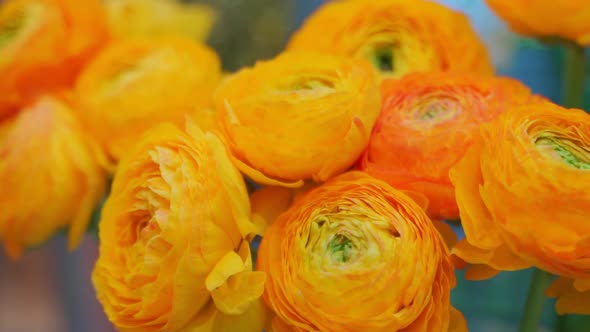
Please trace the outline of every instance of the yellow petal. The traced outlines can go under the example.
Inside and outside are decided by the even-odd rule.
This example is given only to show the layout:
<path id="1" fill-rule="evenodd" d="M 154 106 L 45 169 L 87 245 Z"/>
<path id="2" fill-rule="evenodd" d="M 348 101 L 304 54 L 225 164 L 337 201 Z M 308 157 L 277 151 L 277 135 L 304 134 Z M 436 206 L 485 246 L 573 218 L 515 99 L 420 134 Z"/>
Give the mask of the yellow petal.
<path id="1" fill-rule="evenodd" d="M 288 188 L 280 187 L 266 187 L 255 192 L 251 197 L 252 219 L 257 228 L 257 234 L 262 235 L 265 231 L 283 211 L 287 209 L 291 203 L 292 199 L 292 192 Z"/>
<path id="2" fill-rule="evenodd" d="M 232 276 L 221 286 L 212 291 L 211 294 L 215 304 L 219 311 L 228 315 L 239 315 L 245 313 L 251 303 L 259 299 L 263 293 L 266 276 L 266 272 L 254 271 L 245 271 Z"/>
<path id="3" fill-rule="evenodd" d="M 448 332 L 467 332 L 468 328 L 467 323 L 463 315 L 463 314 L 453 307 L 451 307 L 450 312 L 450 322 Z"/>
<path id="4" fill-rule="evenodd" d="M 229 277 L 238 273 L 244 271 L 245 267 L 241 257 L 235 252 L 231 251 L 226 254 L 215 266 L 209 274 L 206 279 L 205 283 L 207 290 L 212 291 L 224 284 Z"/>

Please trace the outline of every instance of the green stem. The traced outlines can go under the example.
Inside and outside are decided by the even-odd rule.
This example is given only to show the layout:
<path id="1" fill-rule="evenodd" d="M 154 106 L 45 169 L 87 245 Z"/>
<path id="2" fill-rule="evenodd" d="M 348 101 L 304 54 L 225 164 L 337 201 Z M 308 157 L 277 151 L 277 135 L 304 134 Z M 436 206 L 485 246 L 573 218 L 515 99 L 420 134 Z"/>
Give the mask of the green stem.
<path id="1" fill-rule="evenodd" d="M 538 332 L 541 320 L 544 305 L 546 301 L 544 293 L 552 281 L 552 275 L 544 271 L 535 268 L 530 286 L 525 306 L 524 316 L 522 318 L 519 332 Z"/>
<path id="2" fill-rule="evenodd" d="M 582 108 L 583 103 L 584 83 L 586 71 L 585 48 L 579 45 L 572 43 L 565 43 L 565 50 L 564 77 L 562 88 L 562 102 L 563 106 L 571 108 Z"/>

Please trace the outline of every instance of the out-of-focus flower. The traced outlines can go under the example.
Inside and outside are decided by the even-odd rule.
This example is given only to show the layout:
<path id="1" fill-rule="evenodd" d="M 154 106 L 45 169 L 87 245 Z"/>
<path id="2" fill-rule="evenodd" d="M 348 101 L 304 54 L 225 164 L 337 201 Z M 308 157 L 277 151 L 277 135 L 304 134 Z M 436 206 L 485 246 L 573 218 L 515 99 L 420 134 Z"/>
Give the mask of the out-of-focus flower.
<path id="1" fill-rule="evenodd" d="M 115 36 L 124 38 L 131 37 L 151 37 L 165 35 L 171 35 L 184 36 L 203 41 L 208 37 L 214 23 L 215 13 L 213 9 L 202 4 L 182 3 L 178 0 L 106 0 L 105 5 L 107 10 L 110 27 Z"/>
<path id="2" fill-rule="evenodd" d="M 523 269 L 532 266 L 575 280 L 574 286 L 579 291 L 590 291 L 590 225 L 588 221 L 590 210 L 590 116 L 580 110 L 569 110 L 546 101 L 522 106 L 504 113 L 495 120 L 481 126 L 480 134 L 462 160 L 451 170 L 450 177 L 456 188 L 456 195 L 466 236 L 453 250 L 454 254 L 475 266 L 468 273 L 468 277 L 474 279 L 488 278 L 499 271 Z M 572 311 L 590 313 L 590 302 L 584 301 L 585 307 L 569 305 L 562 307 Z M 556 287 L 555 294 L 565 291 L 566 287 Z"/>
<path id="3" fill-rule="evenodd" d="M 348 331 L 467 331 L 464 319 L 450 304 L 450 292 L 455 284 L 455 277 L 448 251 L 442 239 L 423 210 L 410 198 L 382 181 L 359 172 L 352 172 L 337 177 L 304 195 L 279 217 L 266 233 L 258 253 L 258 269 L 267 272 L 268 277 L 263 298 L 274 314 L 270 322 L 272 332 L 297 331 L 343 332 Z"/>
<path id="4" fill-rule="evenodd" d="M 415 191 L 424 194 L 429 201 L 428 208 L 429 215 L 434 218 L 457 219 L 459 215 L 453 186 L 448 175 L 449 170 L 460 160 L 472 143 L 472 137 L 478 133 L 479 125 L 493 119 L 512 106 L 524 103 L 532 99 L 530 90 L 519 82 L 511 79 L 452 73 L 413 73 L 401 79 L 385 81 L 382 86 L 382 111 L 377 121 L 367 148 L 359 161 L 359 168 L 399 189 Z"/>
<path id="5" fill-rule="evenodd" d="M 220 126 L 240 170 L 259 183 L 271 185 L 300 186 L 308 179 L 323 181 L 349 168 L 358 157 L 367 144 L 372 127 L 379 113 L 379 94 L 376 75 L 368 63 L 350 58 L 310 53 L 288 52 L 272 60 L 258 63 L 252 68 L 243 69 L 222 83 L 214 97 Z"/>
<path id="6" fill-rule="evenodd" d="M 517 33 L 528 36 L 537 37 L 558 37 L 573 41 L 583 45 L 590 45 L 590 2 L 582 0 L 539 1 L 521 0 L 485 0 L 488 4 L 498 16 L 507 22 L 511 29 Z"/>
<path id="7" fill-rule="evenodd" d="M 261 332 L 264 317 L 260 299 L 265 279 L 265 273 L 253 271 L 249 245 L 245 238 L 253 233 L 254 227 L 250 220 L 250 207 L 244 182 L 240 174 L 230 161 L 224 145 L 214 134 L 202 132 L 195 124 L 189 121 L 186 133 L 171 124 L 163 124 L 154 128 L 121 160 L 116 172 L 111 194 L 104 206 L 99 227 L 100 253 L 93 275 L 93 282 L 99 299 L 112 323 L 121 331 L 204 331 L 234 331 Z"/>
<path id="8" fill-rule="evenodd" d="M 63 227 L 69 227 L 69 249 L 75 248 L 83 237 L 94 209 L 105 193 L 107 180 L 106 169 L 106 159 L 97 142 L 87 135 L 86 130 L 75 116 L 67 99 L 61 97 L 45 96 L 22 110 L 16 115 L 4 121 L 0 126 L 0 187 L 3 188 L 0 197 L 0 236 L 8 255 L 14 258 L 20 257 L 24 248 L 41 244 Z"/>
<path id="9" fill-rule="evenodd" d="M 490 74 L 493 70 L 487 51 L 471 26 L 466 16 L 437 3 L 425 0 L 410 1 L 402 0 L 379 0 L 369 1 L 350 0 L 329 2 L 314 13 L 295 34 L 287 47 L 292 50 L 310 50 L 341 55 L 350 55 L 369 60 L 380 73 L 382 78 L 399 77 L 411 72 L 450 71 L 460 71 Z"/>
<path id="10" fill-rule="evenodd" d="M 37 96 L 48 91 L 60 89 L 71 85 L 80 69 L 88 60 L 108 39 L 108 31 L 104 10 L 99 0 L 12 0 L 3 2 L 0 6 L 0 78 L 0 119 L 23 108 L 25 104 L 33 102 Z"/>
<path id="11" fill-rule="evenodd" d="M 105 146 L 111 157 L 118 160 L 121 156 L 129 151 L 131 147 L 143 133 L 155 124 L 166 121 L 182 124 L 188 112 L 198 123 L 202 119 L 209 124 L 211 116 L 208 110 L 212 93 L 221 77 L 220 62 L 215 52 L 202 44 L 186 39 L 170 37 L 164 38 L 123 40 L 115 42 L 101 52 L 82 73 L 76 85 L 77 96 L 80 104 L 82 117 Z"/>

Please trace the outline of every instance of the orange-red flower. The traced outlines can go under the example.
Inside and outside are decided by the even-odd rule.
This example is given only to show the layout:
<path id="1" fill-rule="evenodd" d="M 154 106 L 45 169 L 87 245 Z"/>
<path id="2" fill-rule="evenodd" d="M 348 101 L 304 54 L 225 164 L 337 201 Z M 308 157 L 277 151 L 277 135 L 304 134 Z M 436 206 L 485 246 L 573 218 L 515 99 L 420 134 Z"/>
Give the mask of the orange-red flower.
<path id="1" fill-rule="evenodd" d="M 104 145 L 112 158 L 117 160 L 128 151 L 144 132 L 156 124 L 166 121 L 182 124 L 188 112 L 197 122 L 203 119 L 209 122 L 210 115 L 208 110 L 211 95 L 221 77 L 220 60 L 214 51 L 202 44 L 188 39 L 169 37 L 162 38 L 121 40 L 114 42 L 104 49 L 86 68 L 81 74 L 76 85 L 76 90 L 81 109 L 81 115 Z"/>
<path id="2" fill-rule="evenodd" d="M 315 12 L 294 35 L 287 47 L 292 50 L 310 50 L 341 55 L 349 55 L 369 60 L 380 72 L 382 78 L 398 77 L 411 72 L 450 71 L 464 71 L 488 74 L 493 72 L 488 53 L 464 15 L 434 2 L 426 0 L 409 1 L 405 0 L 348 0 L 329 2 Z"/>
<path id="3" fill-rule="evenodd" d="M 190 121 L 185 132 L 170 124 L 162 124 L 151 129 L 120 162 L 115 175 L 111 193 L 105 204 L 99 226 L 100 252 L 92 277 L 97 296 L 110 320 L 120 331 L 215 332 L 235 331 L 260 332 L 264 322 L 264 312 L 260 299 L 265 279 L 265 273 L 253 271 L 249 245 L 245 238 L 253 233 L 254 227 L 250 220 L 250 207 L 244 181 L 237 169 L 231 163 L 225 147 L 217 136 L 201 130 Z"/>
<path id="4" fill-rule="evenodd" d="M 0 204 L 0 239 L 10 257 L 19 258 L 24 248 L 41 244 L 63 227 L 69 227 L 69 249 L 76 247 L 85 233 L 93 211 L 105 193 L 107 180 L 106 175 L 106 159 L 97 142 L 92 139 L 77 118 L 67 99 L 55 96 L 44 96 L 0 124 Z"/>
<path id="5" fill-rule="evenodd" d="M 456 219 L 459 215 L 453 186 L 448 175 L 449 169 L 458 162 L 472 143 L 472 137 L 476 135 L 480 124 L 491 120 L 513 105 L 525 103 L 531 99 L 530 90 L 518 81 L 506 78 L 499 78 L 452 73 L 415 73 L 398 80 L 386 80 L 382 86 L 382 111 L 375 125 L 368 147 L 360 159 L 358 168 L 389 183 L 396 188 L 422 193 L 429 200 L 428 211 L 433 218 Z"/>
<path id="6" fill-rule="evenodd" d="M 536 1 L 528 0 L 485 0 L 488 4 L 495 12 L 499 16 L 506 21 L 512 30 L 523 35 L 537 37 L 559 37 L 576 42 L 582 45 L 590 45 L 590 2 L 583 0 Z"/>
<path id="7" fill-rule="evenodd" d="M 256 181 L 267 185 L 301 186 L 305 180 L 323 181 L 348 169 L 354 162 L 367 144 L 373 124 L 379 112 L 379 95 L 376 76 L 371 67 L 363 61 L 342 57 L 303 52 L 287 52 L 272 60 L 257 63 L 253 68 L 245 68 L 227 79 L 220 87 L 214 96 L 219 124 L 235 160 L 241 171 Z"/>
<path id="8" fill-rule="evenodd" d="M 588 221 L 590 210 L 590 116 L 582 111 L 565 109 L 547 101 L 522 106 L 506 112 L 490 123 L 482 125 L 480 133 L 464 157 L 451 171 L 451 179 L 456 188 L 456 196 L 466 237 L 452 250 L 456 255 L 475 267 L 467 273 L 470 278 L 486 278 L 499 271 L 520 269 L 532 266 L 575 280 L 569 290 L 590 291 L 590 225 Z M 584 300 L 557 310 L 575 312 L 590 313 L 590 301 Z M 568 287 L 555 287 L 554 295 L 566 295 Z"/>
<path id="9" fill-rule="evenodd" d="M 448 251 L 441 237 L 423 210 L 412 199 L 383 182 L 360 172 L 352 172 L 334 178 L 303 196 L 281 215 L 265 234 L 258 253 L 258 269 L 268 273 L 263 298 L 274 314 L 269 327 L 271 332 L 298 332 L 311 331 L 334 332 L 369 331 L 467 331 L 462 315 L 450 305 L 450 293 L 455 284 L 455 277 Z"/>
<path id="10" fill-rule="evenodd" d="M 5 0 L 0 7 L 0 78 L 0 118 L 15 112 L 26 104 L 32 102 L 35 97 L 50 90 L 55 90 L 71 85 L 80 69 L 104 42 L 108 37 L 108 30 L 103 8 L 99 0 Z"/>

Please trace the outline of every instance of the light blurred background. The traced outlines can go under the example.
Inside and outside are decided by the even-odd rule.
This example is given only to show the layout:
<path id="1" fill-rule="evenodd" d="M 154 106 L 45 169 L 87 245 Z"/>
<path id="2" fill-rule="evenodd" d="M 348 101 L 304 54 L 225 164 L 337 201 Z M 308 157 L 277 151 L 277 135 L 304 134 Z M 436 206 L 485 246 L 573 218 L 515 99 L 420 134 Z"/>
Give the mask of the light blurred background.
<path id="1" fill-rule="evenodd" d="M 30 250 L 19 262 L 12 262 L 0 255 L 0 332 L 106 332 L 113 331 L 95 298 L 90 279 L 91 270 L 97 255 L 97 242 L 95 236 L 89 234 L 75 253 L 67 253 L 64 235 L 59 235 L 44 247 Z M 208 0 L 199 2 L 207 3 L 217 10 L 218 18 L 208 43 L 220 52 L 226 71 L 233 71 L 245 65 L 251 65 L 258 59 L 270 58 L 282 50 L 290 33 L 297 28 L 308 14 L 321 4 L 322 0 Z M 439 0 L 469 15 L 475 27 L 488 46 L 499 73 L 517 78 L 529 85 L 534 91 L 554 100 L 559 101 L 563 59 L 560 48 L 541 45 L 533 41 L 515 36 L 487 9 L 483 0 Z M 466 282 L 458 272 L 458 285 L 453 294 L 454 305 L 465 314 L 472 332 L 505 332 L 516 331 L 527 292 L 530 270 L 513 273 L 505 273 L 489 281 L 481 282 Z M 544 331 L 553 331 L 557 321 L 549 300 L 543 318 Z M 573 325 L 582 324 L 579 317 L 568 318 L 569 326 L 561 331 L 574 331 Z M 590 331 L 590 327 L 582 327 L 578 331 Z"/>

